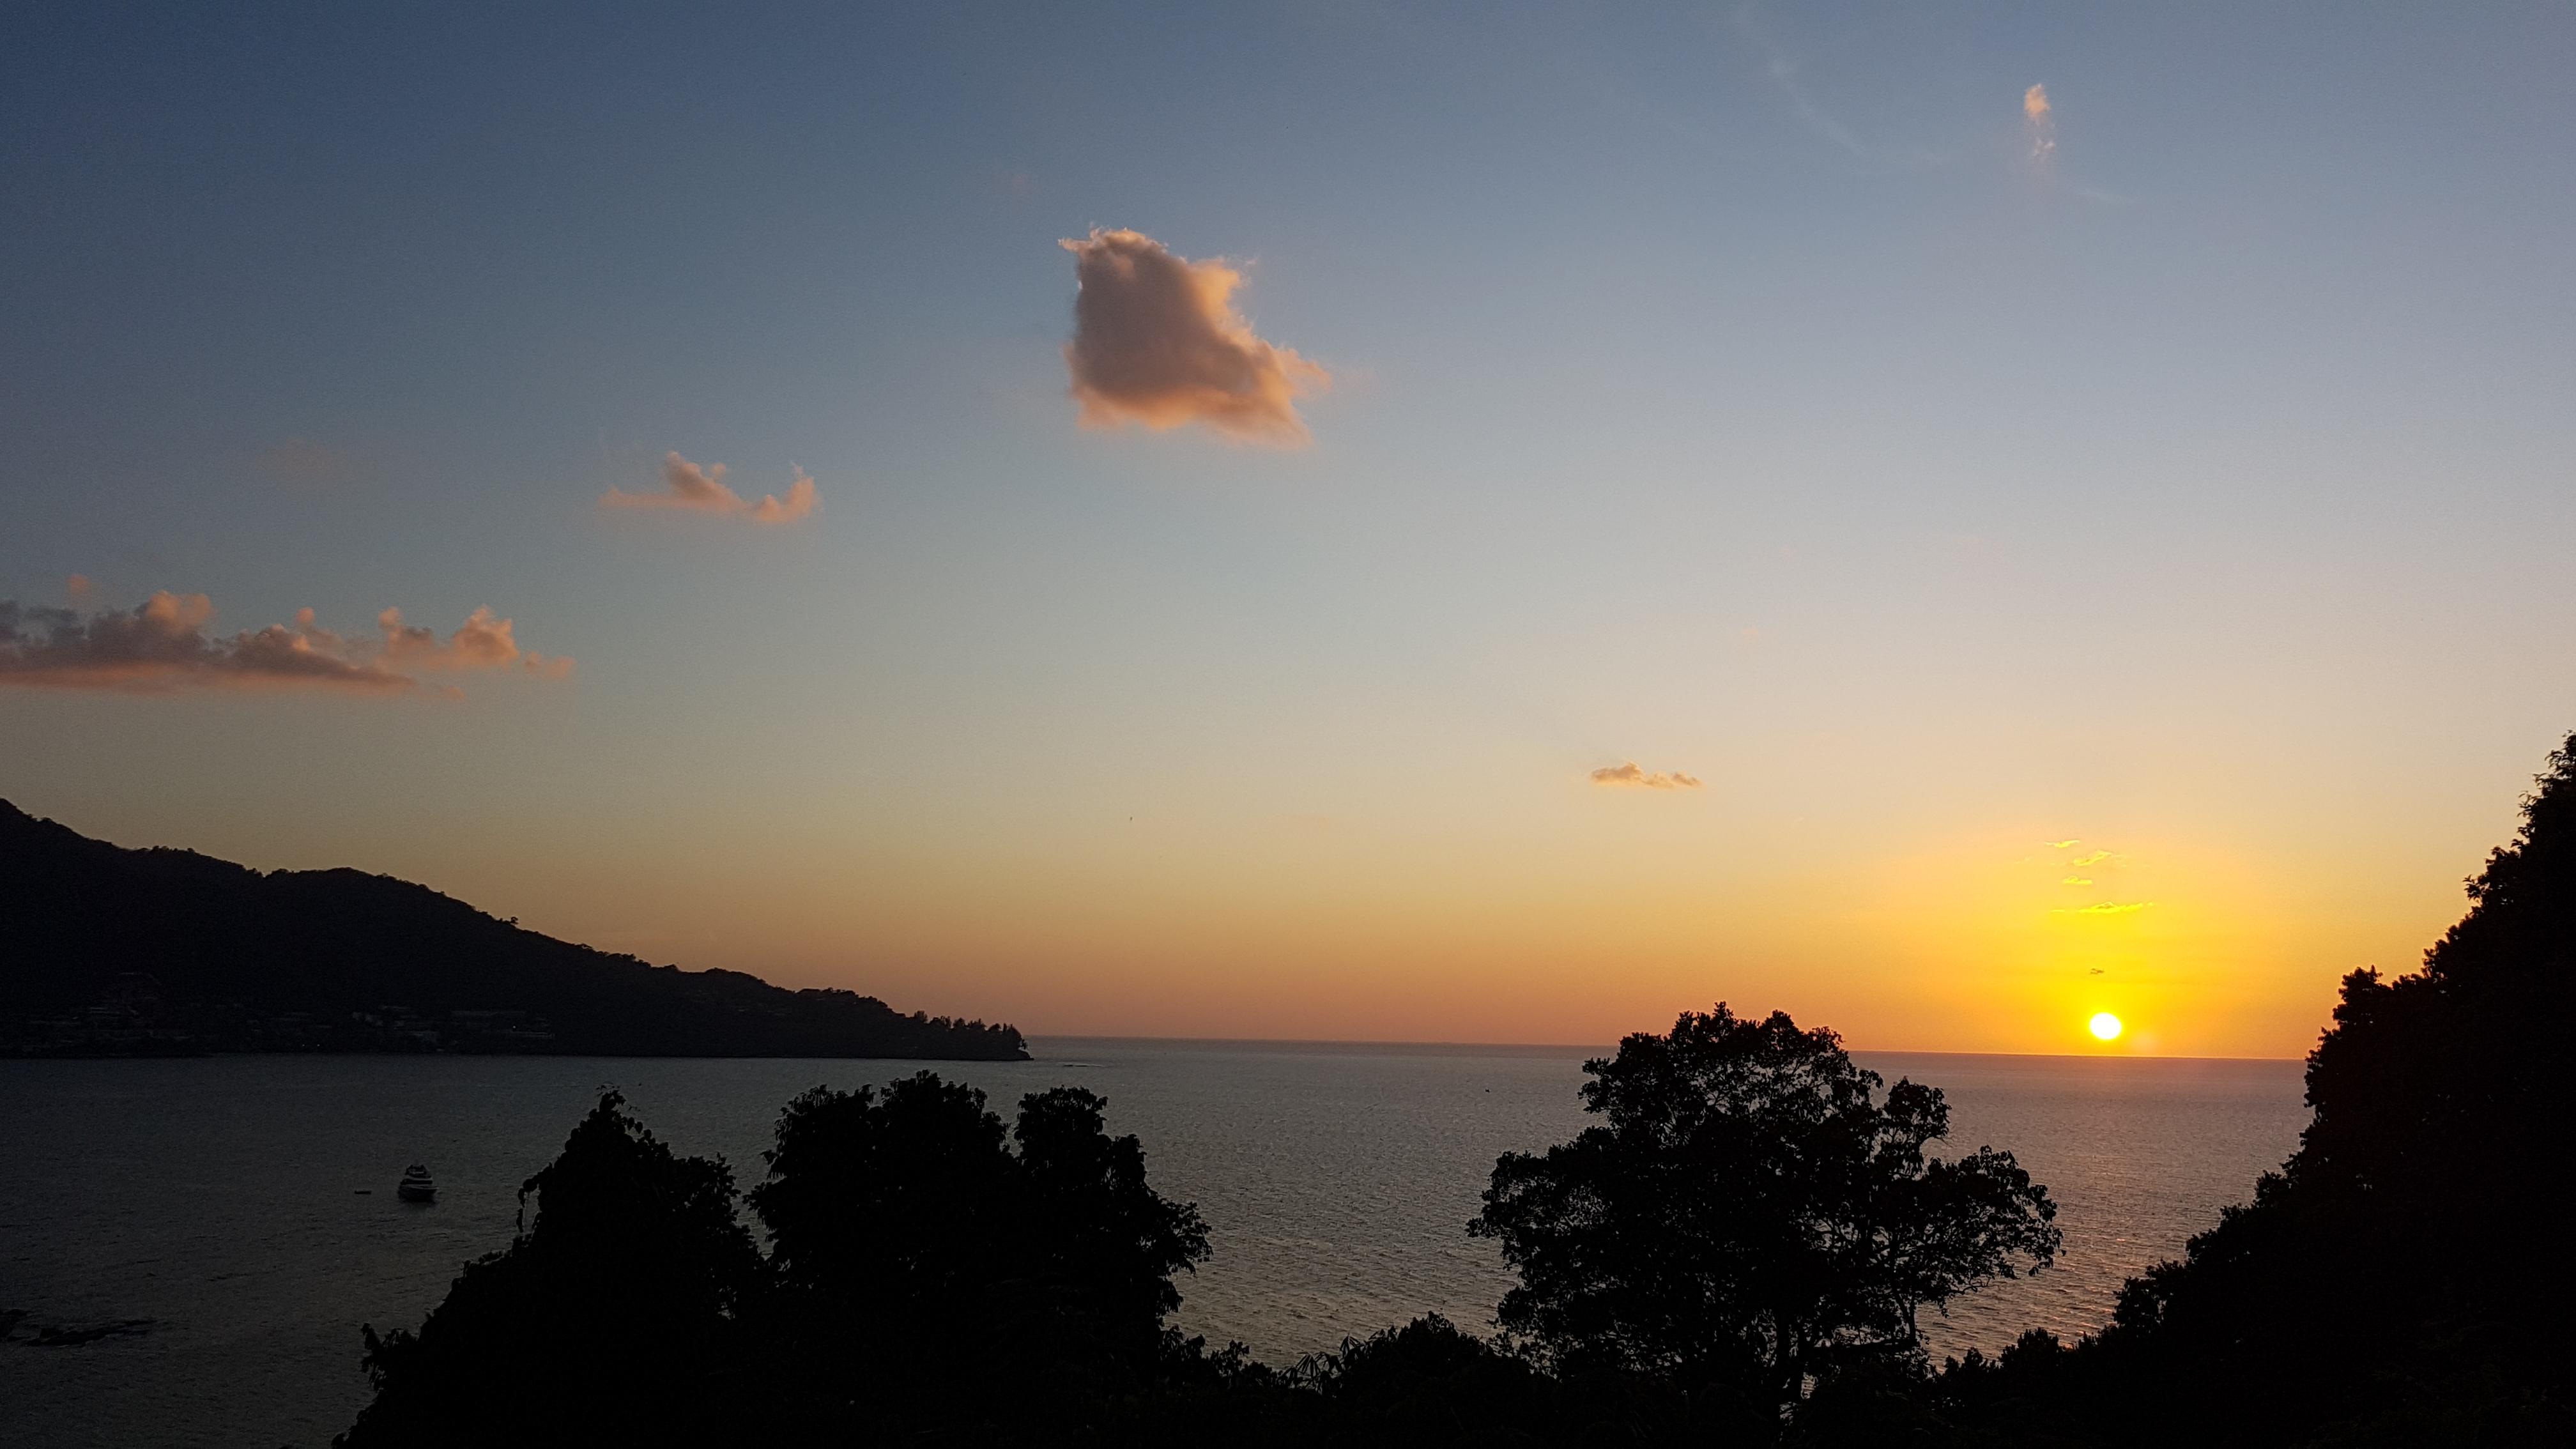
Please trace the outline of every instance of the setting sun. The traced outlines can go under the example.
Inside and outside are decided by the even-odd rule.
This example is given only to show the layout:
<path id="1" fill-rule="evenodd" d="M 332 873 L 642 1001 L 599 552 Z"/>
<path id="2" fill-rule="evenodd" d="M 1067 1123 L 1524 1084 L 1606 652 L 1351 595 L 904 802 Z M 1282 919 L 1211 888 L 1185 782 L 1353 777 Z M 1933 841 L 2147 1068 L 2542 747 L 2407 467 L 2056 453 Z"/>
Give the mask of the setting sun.
<path id="1" fill-rule="evenodd" d="M 2120 1037 L 2124 1026 L 2117 1016 L 2107 1011 L 2091 1016 L 2088 1025 L 2091 1034 L 2098 1039 L 2107 1042 Z"/>

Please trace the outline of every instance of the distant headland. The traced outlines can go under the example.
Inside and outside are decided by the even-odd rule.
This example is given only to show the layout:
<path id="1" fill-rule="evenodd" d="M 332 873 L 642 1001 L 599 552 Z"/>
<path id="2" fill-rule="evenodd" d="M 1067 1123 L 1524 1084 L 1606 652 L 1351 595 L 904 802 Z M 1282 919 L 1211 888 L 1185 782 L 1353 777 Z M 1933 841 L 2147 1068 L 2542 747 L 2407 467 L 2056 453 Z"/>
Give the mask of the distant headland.
<path id="1" fill-rule="evenodd" d="M 844 990 L 787 990 L 733 970 L 686 971 L 545 936 L 414 883 L 347 869 L 263 872 L 181 849 L 122 849 L 0 803 L 0 1056 L 194 1055 L 209 1052 L 429 1052 L 667 1056 L 786 1056 L 1025 1060 L 1022 1033 L 1006 1024 L 899 1013 L 878 999 Z"/>

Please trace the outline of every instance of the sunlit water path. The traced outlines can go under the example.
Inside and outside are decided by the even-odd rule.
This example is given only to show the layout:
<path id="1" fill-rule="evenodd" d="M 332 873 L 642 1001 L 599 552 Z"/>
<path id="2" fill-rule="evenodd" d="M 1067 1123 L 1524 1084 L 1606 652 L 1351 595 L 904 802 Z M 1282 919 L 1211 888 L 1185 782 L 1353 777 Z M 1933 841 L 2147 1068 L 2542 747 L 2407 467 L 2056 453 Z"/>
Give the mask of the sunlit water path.
<path id="1" fill-rule="evenodd" d="M 324 1445 L 364 1400 L 357 1325 L 413 1325 L 442 1295 L 461 1261 L 507 1242 L 520 1181 L 549 1159 L 601 1084 L 622 1086 L 640 1117 L 682 1151 L 725 1154 L 748 1185 L 778 1106 L 818 1081 L 850 1087 L 917 1069 L 893 1062 L 307 1057 L 244 1057 L 181 1062 L 0 1062 L 0 1307 L 31 1315 L 0 1352 L 0 1442 L 19 1446 Z M 1214 1230 L 1215 1258 L 1184 1284 L 1183 1327 L 1280 1361 L 1431 1309 L 1481 1328 L 1508 1280 L 1492 1246 L 1462 1232 L 1498 1153 L 1539 1148 L 1579 1129 L 1580 1050 L 1351 1047 L 1056 1039 L 1031 1063 L 938 1065 L 987 1090 L 1005 1115 L 1020 1092 L 1071 1082 L 1106 1095 L 1113 1129 L 1142 1136 L 1157 1187 L 1198 1203 Z M 2304 1120 L 2297 1063 L 1862 1054 L 1868 1066 L 1945 1087 L 1954 1108 L 1954 1147 L 2010 1147 L 2062 1203 L 2067 1250 L 2056 1269 L 1961 1303 L 1935 1331 L 1946 1349 L 1999 1345 L 2032 1324 L 2075 1333 L 2101 1322 L 2124 1276 L 2175 1250 L 2292 1148 Z M 436 1206 L 404 1206 L 390 1189 L 411 1160 L 430 1163 L 443 1190 Z M 127 1329 L 62 1347 L 27 1343 L 34 1325 L 100 1330 Z"/>

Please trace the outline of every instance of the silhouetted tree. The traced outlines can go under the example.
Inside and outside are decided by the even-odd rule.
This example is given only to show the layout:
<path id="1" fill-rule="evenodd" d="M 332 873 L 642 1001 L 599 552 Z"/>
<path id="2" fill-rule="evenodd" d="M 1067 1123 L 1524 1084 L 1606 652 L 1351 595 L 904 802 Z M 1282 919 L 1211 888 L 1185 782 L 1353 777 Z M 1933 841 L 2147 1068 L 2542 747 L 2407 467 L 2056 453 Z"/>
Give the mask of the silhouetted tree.
<path id="1" fill-rule="evenodd" d="M 2007 1153 L 1986 1149 L 1946 1162 L 1924 1152 L 1948 1132 L 1948 1111 L 1939 1091 L 1903 1080 L 1879 1098 L 1882 1079 L 1852 1062 L 1830 1030 L 1800 1031 L 1786 1014 L 1741 1021 L 1721 1002 L 1711 1014 L 1684 1013 L 1669 1034 L 1628 1036 L 1613 1059 L 1588 1061 L 1583 1105 L 1606 1120 L 1543 1154 L 1500 1158 L 1471 1233 L 1496 1239 L 1521 1280 L 1497 1310 L 1502 1324 L 1559 1369 L 1611 1368 L 1694 1384 L 1733 1384 L 1785 1404 L 1799 1400 L 1812 1377 L 1860 1356 L 1919 1354 L 1917 1314 L 1986 1281 L 2050 1263 L 2059 1242 L 2052 1202 Z"/>
<path id="2" fill-rule="evenodd" d="M 420 1330 L 367 1335 L 365 1361 L 378 1395 L 337 1443 L 350 1449 L 461 1445 L 686 1444 L 714 1442 L 736 1428 L 743 1399 L 738 1314 L 759 1291 L 762 1262 L 749 1232 L 737 1221 L 731 1171 L 719 1160 L 678 1157 L 624 1112 L 622 1096 L 612 1090 L 574 1130 L 557 1160 L 522 1185 L 521 1228 L 508 1249 L 469 1264 Z"/>
<path id="3" fill-rule="evenodd" d="M 748 1195 L 773 1236 L 766 1260 L 736 1218 L 733 1182 L 722 1162 L 674 1157 L 607 1095 L 522 1192 L 522 1227 L 507 1250 L 470 1265 L 419 1332 L 366 1337 L 378 1396 L 339 1443 L 349 1449 L 459 1444 L 912 1444 L 1030 1449 L 1256 1449 L 1777 1444 L 1783 1402 L 1811 1377 L 1819 1386 L 1791 1430 L 1799 1445 L 2002 1442 L 1945 1439 L 1944 1414 L 1992 1377 L 1953 1372 L 1949 1397 L 1931 1394 L 1910 1351 L 1916 1309 L 2055 1246 L 2045 1196 L 1997 1153 L 1944 1165 L 1922 1155 L 1944 1123 L 1937 1093 L 1902 1082 L 1877 1101 L 1878 1078 L 1851 1066 L 1829 1033 L 1736 1021 L 1721 1008 L 1591 1065 L 1587 1101 L 1610 1120 L 1542 1159 L 1504 1159 L 1483 1222 L 1526 1273 L 1502 1316 L 1545 1352 L 1529 1356 L 1427 1316 L 1277 1371 L 1164 1326 L 1180 1299 L 1172 1280 L 1209 1251 L 1198 1213 L 1152 1190 L 1137 1139 L 1108 1134 L 1100 1097 L 1070 1087 L 1028 1095 L 1008 1129 L 975 1090 L 923 1073 L 879 1091 L 808 1091 L 781 1112 L 767 1178 Z"/>
<path id="4" fill-rule="evenodd" d="M 675 1157 L 606 1093 L 553 1162 L 522 1187 L 522 1227 L 507 1250 L 470 1264 L 419 1331 L 365 1336 L 377 1397 L 339 1442 L 348 1449 L 467 1444 L 863 1442 L 890 1436 L 950 1443 L 1070 1443 L 1104 1433 L 1122 1401 L 1150 1390 L 1167 1367 L 1194 1365 L 1219 1389 L 1278 1382 L 1238 1353 L 1211 1356 L 1163 1327 L 1180 1300 L 1170 1277 L 1207 1256 L 1206 1231 L 1194 1208 L 1165 1200 L 1148 1185 L 1138 1140 L 1105 1132 L 1101 1097 L 1071 1087 L 1027 1095 L 1009 1132 L 976 1091 L 922 1072 L 883 1091 L 808 1091 L 781 1113 L 767 1179 L 749 1195 L 775 1238 L 766 1261 L 739 1220 L 731 1173 L 721 1161 Z"/>
<path id="5" fill-rule="evenodd" d="M 2094 1416 L 2103 1443 L 2576 1444 L 2576 1334 L 2569 1318 L 2576 1245 L 2554 1228 L 2567 1204 L 2564 1094 L 2576 997 L 2576 736 L 2568 737 L 2523 804 L 2521 829 L 2468 885 L 2472 909 L 2427 952 L 2423 971 L 2388 982 L 2369 969 L 2346 976 L 2332 1024 L 2308 1059 L 2307 1096 L 2314 1114 L 2297 1153 L 2185 1252 L 2127 1284 L 2111 1328 L 2051 1376 L 2066 1403 L 2121 1402 L 2121 1413 Z"/>
<path id="6" fill-rule="evenodd" d="M 1346 1338 L 1334 1352 L 1306 1356 L 1284 1371 L 1250 1361 L 1238 1345 L 1221 1354 L 1194 1350 L 1168 1362 L 1165 1382 L 1155 1395 L 1127 1403 L 1080 1443 L 1133 1449 L 1461 1449 L 1609 1449 L 1686 1444 L 1708 1449 L 1767 1449 L 1779 1435 L 1776 1408 L 1722 1395 L 1692 1394 L 1635 1373 L 1550 1374 L 1528 1359 L 1433 1314 L 1360 1338 Z"/>
<path id="7" fill-rule="evenodd" d="M 769 1229 L 783 1294 L 781 1353 L 807 1363 L 808 1418 L 840 1424 L 960 1433 L 1078 1417 L 1105 1397 L 1140 1388 L 1170 1345 L 1162 1319 L 1180 1303 L 1170 1277 L 1207 1256 L 1206 1231 L 1193 1206 L 1168 1202 L 1148 1186 L 1138 1140 L 1105 1133 L 1100 1097 L 1071 1087 L 1028 1095 L 1009 1134 L 979 1091 L 923 1073 L 878 1092 L 817 1089 L 800 1096 L 781 1114 L 766 1180 L 747 1195 Z"/>
<path id="8" fill-rule="evenodd" d="M 1025 1270 L 1029 1283 L 1064 1303 L 1131 1355 L 1151 1354 L 1159 1346 L 1165 1316 L 1177 1310 L 1182 1298 L 1171 1276 L 1209 1256 L 1206 1227 L 1193 1205 L 1173 1205 L 1147 1185 L 1142 1146 L 1134 1135 L 1112 1138 L 1104 1129 L 1105 1100 L 1086 1090 L 1066 1087 L 1026 1096 L 1013 1131 L 1026 1188 L 1022 1203 Z"/>
<path id="9" fill-rule="evenodd" d="M 790 1284 L 836 1295 L 897 1320 L 949 1303 L 966 1283 L 990 1277 L 990 1246 L 1000 1234 L 1012 1169 L 1001 1119 L 984 1109 L 983 1093 L 924 1072 L 879 1092 L 868 1086 L 851 1093 L 818 1086 L 789 1102 L 777 1123 L 767 1179 L 751 1188 L 747 1196 L 772 1235 L 772 1260 Z"/>
<path id="10" fill-rule="evenodd" d="M 1544 1443 L 1558 1411 L 1559 1387 L 1530 1365 L 1435 1314 L 1366 1337 L 1345 1339 L 1337 1353 L 1309 1357 L 1296 1368 L 1295 1381 L 1319 1392 L 1330 1419 L 1346 1438 L 1359 1443 L 1445 1444 L 1467 1436 L 1485 1442 Z"/>

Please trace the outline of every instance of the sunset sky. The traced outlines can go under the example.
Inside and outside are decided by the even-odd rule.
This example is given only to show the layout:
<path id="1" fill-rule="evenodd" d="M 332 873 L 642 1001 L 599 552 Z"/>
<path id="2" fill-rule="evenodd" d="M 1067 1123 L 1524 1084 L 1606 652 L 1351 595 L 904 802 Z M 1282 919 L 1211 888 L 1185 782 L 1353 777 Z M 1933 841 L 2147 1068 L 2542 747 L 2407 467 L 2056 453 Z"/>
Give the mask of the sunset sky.
<path id="1" fill-rule="evenodd" d="M 1314 3 L 1093 7 L 33 7 L 0 29 L 0 797 L 122 845 L 179 844 L 266 868 L 350 865 L 418 880 L 555 936 L 1063 1034 L 1600 1042 L 1718 1000 L 1836 1027 L 1859 1048 L 2295 1056 L 2352 966 L 2415 966 L 2576 706 L 2576 13 L 2564 5 L 1423 7 Z"/>

